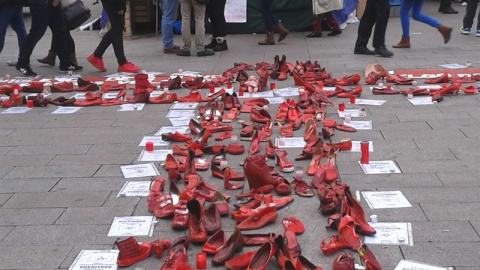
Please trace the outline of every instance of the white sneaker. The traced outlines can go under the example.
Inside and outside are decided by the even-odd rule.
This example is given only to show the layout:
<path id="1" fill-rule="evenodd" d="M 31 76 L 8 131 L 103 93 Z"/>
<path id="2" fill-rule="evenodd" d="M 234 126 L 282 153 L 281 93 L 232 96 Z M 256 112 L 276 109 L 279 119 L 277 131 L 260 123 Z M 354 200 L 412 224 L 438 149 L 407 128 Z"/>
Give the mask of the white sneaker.
<path id="1" fill-rule="evenodd" d="M 467 6 L 467 2 L 462 2 L 461 6 Z"/>
<path id="2" fill-rule="evenodd" d="M 476 33 L 476 37 L 480 37 L 480 30 L 477 30 Z"/>

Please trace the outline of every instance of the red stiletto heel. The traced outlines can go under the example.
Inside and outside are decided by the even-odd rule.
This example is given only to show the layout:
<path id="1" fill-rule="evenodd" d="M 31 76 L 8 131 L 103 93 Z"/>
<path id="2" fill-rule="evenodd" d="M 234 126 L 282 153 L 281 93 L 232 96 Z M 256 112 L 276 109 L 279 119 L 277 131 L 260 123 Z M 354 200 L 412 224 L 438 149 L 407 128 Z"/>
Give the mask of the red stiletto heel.
<path id="1" fill-rule="evenodd" d="M 274 151 L 275 155 L 276 165 L 279 166 L 280 171 L 288 173 L 294 171 L 294 168 L 293 163 L 290 162 L 287 158 L 287 153 L 285 150 L 281 149 L 277 149 Z"/>
<path id="2" fill-rule="evenodd" d="M 365 83 L 371 85 L 372 85 L 376 84 L 379 79 L 382 78 L 382 82 L 384 82 L 385 78 L 388 74 L 386 70 L 383 70 L 379 73 L 377 73 L 373 71 L 372 72 L 368 74 L 367 78 L 365 79 Z"/>
<path id="3" fill-rule="evenodd" d="M 126 89 L 122 89 L 121 92 L 118 93 L 115 99 L 116 101 L 120 99 L 121 97 L 124 102 L 126 94 L 126 92 L 127 94 Z"/>
<path id="4" fill-rule="evenodd" d="M 307 175 L 312 176 L 314 175 L 317 168 L 320 164 L 320 161 L 323 155 L 323 151 L 322 148 L 319 147 L 314 149 L 312 155 L 312 159 L 307 169 Z"/>

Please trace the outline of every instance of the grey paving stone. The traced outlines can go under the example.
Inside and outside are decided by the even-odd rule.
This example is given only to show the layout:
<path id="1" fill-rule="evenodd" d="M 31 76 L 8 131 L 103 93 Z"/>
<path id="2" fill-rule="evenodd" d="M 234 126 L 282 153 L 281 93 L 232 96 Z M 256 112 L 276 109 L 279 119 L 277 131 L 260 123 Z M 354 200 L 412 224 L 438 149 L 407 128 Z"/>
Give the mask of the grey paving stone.
<path id="1" fill-rule="evenodd" d="M 11 137 L 13 136 L 3 138 L 0 142 L 0 146 L 13 146 L 30 145 L 34 146 L 43 144 L 48 141 L 52 140 L 52 136 L 48 135 L 36 135 L 32 133 L 32 134 L 21 136 L 23 137 Z"/>
<path id="2" fill-rule="evenodd" d="M 2 125 L 2 129 L 10 129 L 14 130 L 23 129 L 36 129 L 40 128 L 48 122 L 46 121 L 33 121 L 29 122 L 21 121 L 21 116 L 14 120 L 16 121 L 3 122 Z"/>
<path id="3" fill-rule="evenodd" d="M 479 134 L 478 134 L 480 131 L 479 127 L 475 125 L 472 126 L 474 127 L 463 127 L 459 129 L 465 134 L 467 138 L 472 138 L 477 139 L 479 136 Z"/>
<path id="4" fill-rule="evenodd" d="M 78 135 L 83 135 L 87 136 L 91 135 L 108 136 L 118 134 L 136 134 L 134 133 L 141 134 L 150 134 L 158 129 L 154 126 L 148 125 L 143 125 L 139 126 L 135 126 L 137 127 L 135 129 L 131 129 L 124 127 L 104 127 L 86 128 L 84 132 Z"/>
<path id="5" fill-rule="evenodd" d="M 66 144 L 59 144 L 55 145 L 51 145 L 47 146 L 43 145 L 19 146 L 14 149 L 7 154 L 10 155 L 17 155 L 26 156 L 30 155 L 34 156 L 43 155 L 70 154 L 83 154 L 87 153 L 91 146 L 92 145 L 80 145 L 72 144 L 74 145 Z"/>
<path id="6" fill-rule="evenodd" d="M 35 246 L 26 245 L 14 246 L 0 246 L 0 260 L 3 262 L 0 265 L 0 269 L 57 269 L 65 259 L 71 250 L 73 246 L 63 245 L 42 245 Z M 23 255 L 28 253 L 28 256 Z"/>
<path id="7" fill-rule="evenodd" d="M 108 250 L 113 249 L 111 245 L 75 245 L 61 265 L 60 268 L 67 269 L 70 267 L 73 262 L 80 252 L 82 250 Z"/>
<path id="8" fill-rule="evenodd" d="M 437 173 L 438 176 L 441 182 L 442 182 L 444 186 L 450 186 L 454 187 L 463 186 L 476 186 L 474 187 L 480 186 L 480 178 L 476 172 L 456 172 L 452 173 Z"/>
<path id="9" fill-rule="evenodd" d="M 139 156 L 132 154 L 115 154 L 103 153 L 105 154 L 89 155 L 90 154 L 82 155 L 58 155 L 53 158 L 47 165 L 67 165 L 71 164 L 82 165 L 107 164 L 129 164 L 133 162 Z"/>
<path id="10" fill-rule="evenodd" d="M 13 149 L 15 147 L 0 147 L 0 155 L 4 155 Z"/>
<path id="11" fill-rule="evenodd" d="M 2 244 L 8 246 L 39 245 L 65 245 L 75 243 L 76 245 L 87 244 L 97 245 L 102 244 L 108 245 L 114 243 L 115 239 L 107 237 L 110 225 L 41 225 L 39 226 L 18 226 L 3 240 Z"/>
<path id="12" fill-rule="evenodd" d="M 0 208 L 0 226 L 11 225 L 49 225 L 54 224 L 56 220 L 60 217 L 65 210 L 64 208 L 49 208 L 27 209 L 8 209 Z"/>
<path id="13" fill-rule="evenodd" d="M 71 207 L 94 206 L 101 206 L 105 201 L 109 193 L 108 191 L 93 191 L 89 192 L 58 192 L 36 193 L 15 193 L 7 203 L 2 206 L 5 208 L 33 208 L 56 207 Z"/>
<path id="14" fill-rule="evenodd" d="M 42 166 L 47 164 L 54 156 L 52 155 L 46 155 L 42 156 L 0 156 L 0 166 L 5 167 L 15 167 L 36 166 Z"/>
<path id="15" fill-rule="evenodd" d="M 142 197 L 115 197 L 118 193 L 118 191 L 111 191 L 105 203 L 101 206 L 106 207 L 114 207 L 127 208 L 131 208 L 133 207 L 134 209 L 138 206 L 140 201 Z"/>
<path id="16" fill-rule="evenodd" d="M 34 192 L 48 192 L 59 180 L 59 178 L 54 178 L 50 179 L 0 179 L 0 193 Z"/>
<path id="17" fill-rule="evenodd" d="M 454 160 L 425 160 L 420 163 L 415 160 L 402 160 L 397 162 L 402 172 L 406 173 L 429 172 L 445 172 L 468 171 L 478 171 L 480 168 L 476 165 L 476 161 Z"/>
<path id="18" fill-rule="evenodd" d="M 460 202 L 480 202 L 480 187 L 426 187 L 422 188 L 418 187 L 416 188 L 399 188 L 408 200 L 412 203 L 439 202 L 437 203 Z"/>
<path id="19" fill-rule="evenodd" d="M 369 217 L 372 215 L 377 215 L 378 221 L 381 222 L 401 222 L 422 221 L 427 221 L 427 218 L 419 204 L 415 203 L 411 203 L 413 207 L 405 208 L 379 209 L 370 209 L 366 203 L 362 203 L 365 215 L 366 220 L 369 221 Z"/>
<path id="20" fill-rule="evenodd" d="M 140 119 L 144 114 L 144 113 L 140 111 L 141 112 L 134 112 L 122 113 L 124 114 L 117 112 L 105 112 L 101 114 L 96 114 L 94 118 L 98 121 L 101 120 L 114 120 L 114 121 L 118 119 L 129 119 L 133 121 Z M 88 121 L 92 119 L 92 114 L 90 113 L 80 113 L 76 120 L 81 121 Z"/>
<path id="21" fill-rule="evenodd" d="M 381 188 L 388 189 L 404 187 L 440 187 L 443 185 L 438 178 L 434 173 L 403 174 L 372 175 L 366 175 L 362 173 L 362 175 L 346 175 L 340 170 L 340 175 L 342 182 L 348 183 L 352 188 L 360 190 Z"/>
<path id="22" fill-rule="evenodd" d="M 131 140 L 130 139 L 129 144 L 113 143 L 101 143 L 93 145 L 89 151 L 88 150 L 88 154 L 102 154 L 106 153 L 117 154 L 139 154 L 142 149 L 143 148 L 138 146 L 138 145 L 143 137 L 143 135 L 135 135 L 139 138 L 138 142 L 131 144 Z"/>
<path id="23" fill-rule="evenodd" d="M 82 120 L 75 119 L 75 121 L 67 120 L 60 120 L 50 121 L 43 126 L 43 128 L 69 128 L 76 127 L 74 128 L 91 127 L 95 127 L 110 126 L 116 121 L 112 120 L 100 120 L 96 119 Z"/>
<path id="24" fill-rule="evenodd" d="M 69 192 L 92 191 L 105 191 L 120 190 L 123 185 L 125 184 L 126 180 L 122 178 L 62 178 L 55 186 L 51 191 L 58 192 Z"/>
<path id="25" fill-rule="evenodd" d="M 16 167 L 7 175 L 3 178 L 42 178 L 65 177 L 89 177 L 94 175 L 99 168 L 99 165 L 62 165 L 58 166 L 40 166 L 20 167 Z"/>
<path id="26" fill-rule="evenodd" d="M 122 142 L 126 135 L 122 134 L 111 134 L 107 136 L 106 136 L 99 134 L 95 134 L 87 135 L 81 134 L 77 136 L 58 136 L 54 137 L 54 140 L 66 142 L 68 142 L 72 144 L 87 145 L 99 144 L 106 143 L 118 143 Z M 52 139 L 49 144 L 54 144 Z M 76 153 L 71 153 L 74 154 Z"/>
<path id="27" fill-rule="evenodd" d="M 432 139 L 439 138 L 452 140 L 461 139 L 466 136 L 459 130 L 444 130 L 441 134 L 437 131 L 429 129 L 423 130 L 416 130 L 413 132 L 410 130 L 382 130 L 382 133 L 387 140 L 392 139 L 405 139 L 409 138 L 416 139 Z"/>
<path id="28" fill-rule="evenodd" d="M 458 138 L 454 140 L 441 138 L 421 139 L 417 138 L 414 140 L 419 149 L 432 149 L 453 148 L 451 149 L 460 148 L 467 148 L 476 149 L 480 147 L 480 143 L 478 140 L 470 138 Z"/>
<path id="29" fill-rule="evenodd" d="M 427 216 L 428 220 L 465 220 L 476 221 L 480 220 L 480 213 L 477 211 L 480 206 L 479 203 L 437 203 L 421 203 L 421 206 Z"/>
<path id="30" fill-rule="evenodd" d="M 71 128 L 55 128 L 51 127 L 44 129 L 44 128 L 36 130 L 34 135 L 37 136 L 74 136 L 78 134 L 79 134 L 85 130 L 85 128 L 69 127 Z M 17 137 L 19 138 L 32 136 L 32 134 L 31 130 L 19 129 L 14 132 L 11 136 Z"/>
<path id="31" fill-rule="evenodd" d="M 10 172 L 13 168 L 14 167 L 0 167 L 0 178 L 3 177 Z"/>
<path id="32" fill-rule="evenodd" d="M 448 123 L 454 124 L 456 120 L 461 119 L 465 119 L 471 116 L 466 112 L 456 114 L 440 113 L 430 113 L 424 112 L 426 113 L 404 114 L 398 114 L 397 116 L 400 122 L 421 121 L 427 121 L 430 126 L 434 129 L 441 129 L 446 127 L 448 128 L 452 126 Z"/>
<path id="33" fill-rule="evenodd" d="M 416 160 L 420 161 L 425 160 L 455 160 L 458 158 L 448 149 L 437 150 L 435 149 L 420 150 L 418 149 L 409 148 L 401 149 L 403 148 L 390 149 L 390 151 L 384 151 L 383 149 L 375 151 L 377 141 L 373 141 L 374 151 L 370 153 L 370 160 Z M 361 153 L 357 152 L 340 152 L 337 156 L 336 162 L 339 163 L 342 161 L 357 161 L 361 158 Z"/>
<path id="34" fill-rule="evenodd" d="M 414 245 L 419 242 L 471 242 L 480 241 L 480 237 L 468 221 L 413 221 L 412 224 Z"/>
<path id="35" fill-rule="evenodd" d="M 0 129 L 0 136 L 7 136 L 15 131 L 15 129 Z"/>
<path id="36" fill-rule="evenodd" d="M 95 174 L 94 177 L 102 177 L 100 178 L 109 177 L 114 177 L 123 178 L 123 175 L 120 168 L 120 165 L 101 165 L 99 169 Z M 128 164 L 120 164 L 123 165 L 130 165 Z M 135 180 L 138 178 L 132 178 Z"/>
<path id="37" fill-rule="evenodd" d="M 14 226 L 0 226 L 0 242 L 16 227 Z"/>
<path id="38" fill-rule="evenodd" d="M 402 251 L 406 259 L 428 263 L 433 265 L 452 266 L 478 266 L 480 262 L 480 257 L 478 256 L 478 252 L 472 252 L 480 250 L 480 242 L 456 242 L 454 249 L 451 242 L 422 242 L 414 244 L 414 247 L 401 246 Z M 465 252 L 467 251 L 473 251 L 471 252 Z"/>
<path id="39" fill-rule="evenodd" d="M 396 122 L 390 121 L 392 122 L 385 123 L 381 123 L 381 125 L 379 129 L 382 131 L 382 134 L 387 131 L 398 131 L 402 132 L 406 131 L 410 131 L 410 133 L 416 133 L 422 130 L 422 132 L 426 130 L 431 130 L 431 128 L 425 121 L 419 122 Z M 377 121 L 373 122 L 377 124 Z"/>
<path id="40" fill-rule="evenodd" d="M 9 200 L 13 195 L 14 194 L 0 194 L 0 206 L 4 206 L 2 205 Z"/>
<path id="41" fill-rule="evenodd" d="M 112 223 L 114 217 L 119 216 L 128 216 L 132 215 L 133 211 L 133 207 L 69 207 L 54 224 L 59 225 L 108 225 Z"/>

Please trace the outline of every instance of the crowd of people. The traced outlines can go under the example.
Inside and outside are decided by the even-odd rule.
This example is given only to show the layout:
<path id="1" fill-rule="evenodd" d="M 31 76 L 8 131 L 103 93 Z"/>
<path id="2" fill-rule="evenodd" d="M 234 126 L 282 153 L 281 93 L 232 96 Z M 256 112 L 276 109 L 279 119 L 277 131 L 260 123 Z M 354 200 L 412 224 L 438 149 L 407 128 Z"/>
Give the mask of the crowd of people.
<path id="1" fill-rule="evenodd" d="M 75 43 L 66 25 L 62 7 L 72 3 L 76 0 L 0 0 L 0 54 L 3 49 L 7 27 L 10 25 L 17 35 L 19 50 L 18 60 L 7 62 L 24 76 L 37 76 L 30 66 L 30 57 L 36 45 L 49 26 L 52 32 L 51 47 L 47 56 L 37 61 L 54 67 L 57 56 L 60 61 L 60 72 L 83 70 L 78 64 L 75 52 Z M 195 43 L 196 55 L 200 57 L 213 55 L 217 52 L 228 50 L 227 39 L 227 26 L 224 14 L 226 0 L 161 0 L 162 18 L 161 22 L 163 49 L 163 53 L 184 56 L 191 56 L 191 39 L 190 22 L 193 14 L 195 29 Z M 360 21 L 354 54 L 375 55 L 386 57 L 392 57 L 394 53 L 386 48 L 385 37 L 390 11 L 390 0 L 367 0 L 364 13 Z M 126 0 L 102 0 L 103 12 L 107 14 L 111 26 L 87 61 L 100 71 L 106 71 L 102 57 L 108 47 L 112 45 L 118 64 L 117 71 L 137 73 L 141 68 L 127 60 L 125 56 L 122 37 L 125 23 Z M 446 44 L 450 39 L 452 28 L 446 26 L 429 16 L 421 13 L 424 0 L 401 0 L 400 14 L 402 29 L 402 39 L 392 48 L 410 48 L 409 21 L 409 12 L 412 11 L 412 18 L 438 29 Z M 322 37 L 322 20 L 325 18 L 332 31 L 327 36 L 340 35 L 342 31 L 332 15 L 332 11 L 342 9 L 343 0 L 312 0 L 313 16 L 313 32 L 307 35 L 308 38 Z M 258 42 L 259 45 L 275 45 L 274 32 L 278 33 L 277 43 L 283 41 L 289 33 L 272 11 L 273 0 L 260 0 L 260 8 L 264 21 L 265 39 Z M 470 35 L 479 0 L 467 0 L 467 5 L 462 27 L 462 34 Z M 182 21 L 182 34 L 183 46 L 176 46 L 173 41 L 173 25 L 177 18 L 179 4 Z M 451 0 L 440 0 L 439 12 L 446 14 L 454 14 L 459 13 L 451 7 Z M 211 21 L 213 40 L 204 46 L 205 32 L 205 15 Z M 27 34 L 23 19 L 23 6 L 29 6 L 32 19 L 30 30 Z M 480 38 L 480 12 L 477 24 L 476 36 Z M 373 51 L 367 45 L 373 32 Z"/>

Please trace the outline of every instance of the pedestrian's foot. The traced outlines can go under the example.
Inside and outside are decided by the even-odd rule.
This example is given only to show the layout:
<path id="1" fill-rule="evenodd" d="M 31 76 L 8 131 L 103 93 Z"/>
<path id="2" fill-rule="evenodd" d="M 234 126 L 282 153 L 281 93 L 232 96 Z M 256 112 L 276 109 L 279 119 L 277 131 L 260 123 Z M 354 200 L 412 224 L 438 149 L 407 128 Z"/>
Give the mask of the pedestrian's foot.
<path id="1" fill-rule="evenodd" d="M 333 29 L 329 34 L 328 32 L 327 36 L 334 36 L 338 35 L 342 33 L 342 30 L 340 29 Z"/>
<path id="2" fill-rule="evenodd" d="M 393 56 L 393 52 L 389 51 L 386 47 L 387 46 L 382 46 L 378 48 L 375 48 L 375 54 L 376 54 L 382 57 L 391 57 Z"/>
<path id="3" fill-rule="evenodd" d="M 60 72 L 64 72 L 65 73 L 71 71 L 82 71 L 83 69 L 83 67 L 78 65 L 69 65 L 71 66 L 64 67 L 60 67 Z"/>
<path id="4" fill-rule="evenodd" d="M 313 32 L 309 34 L 308 33 L 307 38 L 313 38 L 322 37 L 322 33 L 321 32 L 315 33 L 317 32 Z"/>
<path id="5" fill-rule="evenodd" d="M 375 55 L 375 52 L 369 49 L 365 46 L 357 46 L 359 47 L 355 47 L 354 52 L 354 54 L 371 55 Z"/>
<path id="6" fill-rule="evenodd" d="M 163 50 L 164 54 L 176 54 L 180 52 L 180 47 L 176 46 L 174 46 L 170 48 L 164 48 Z"/>
<path id="7" fill-rule="evenodd" d="M 33 72 L 29 66 L 19 66 L 18 63 L 15 67 L 16 70 L 24 76 L 29 77 L 35 77 L 38 75 L 34 72 Z"/>
<path id="8" fill-rule="evenodd" d="M 176 55 L 181 56 L 188 56 L 192 55 L 189 53 L 191 52 L 187 50 L 183 50 L 183 49 L 179 51 Z"/>
<path id="9" fill-rule="evenodd" d="M 454 9 L 450 7 L 448 8 L 444 8 L 443 10 L 443 14 L 456 14 L 459 12 L 455 10 Z"/>
<path id="10" fill-rule="evenodd" d="M 16 66 L 17 64 L 17 60 L 9 60 L 8 62 L 7 60 L 7 65 L 10 66 Z"/>
<path id="11" fill-rule="evenodd" d="M 205 50 L 203 51 L 201 51 L 197 52 L 197 55 L 198 57 L 211 56 L 215 54 L 213 51 Z"/>

